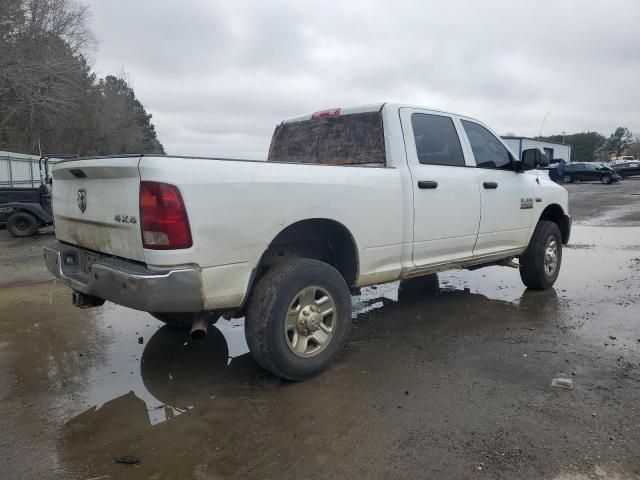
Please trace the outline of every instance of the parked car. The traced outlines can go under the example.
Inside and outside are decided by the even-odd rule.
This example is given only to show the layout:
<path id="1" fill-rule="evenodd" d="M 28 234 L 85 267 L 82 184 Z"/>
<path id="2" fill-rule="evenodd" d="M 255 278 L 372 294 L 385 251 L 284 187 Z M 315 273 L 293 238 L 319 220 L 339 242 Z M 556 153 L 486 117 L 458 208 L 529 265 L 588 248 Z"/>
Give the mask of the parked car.
<path id="1" fill-rule="evenodd" d="M 576 181 L 600 181 L 604 184 L 610 184 L 622 180 L 622 177 L 614 170 L 611 167 L 597 163 L 589 162 L 575 162 L 566 165 L 565 167 L 563 179 L 564 183 L 572 183 Z"/>
<path id="2" fill-rule="evenodd" d="M 4 224 L 9 232 L 15 237 L 25 237 L 35 235 L 40 228 L 54 224 L 51 205 L 51 180 L 48 174 L 48 167 L 49 157 L 45 156 L 40 159 L 40 186 L 34 188 L 30 187 L 22 188 L 0 188 L 0 225 Z"/>
<path id="3" fill-rule="evenodd" d="M 534 289 L 550 289 L 560 272 L 563 245 L 569 241 L 568 192 L 534 168 L 546 161 L 538 149 L 527 150 L 517 159 L 495 132 L 473 118 L 410 106 L 387 103 L 370 106 L 327 110 L 285 121 L 276 127 L 266 161 L 139 155 L 61 161 L 53 169 L 53 203 L 58 243 L 43 250 L 47 268 L 73 290 L 73 302 L 80 307 L 100 306 L 106 300 L 150 313 L 169 325 L 192 327 L 192 337 L 203 337 L 209 320 L 245 316 L 245 340 L 258 363 L 276 375 L 292 380 L 303 380 L 325 369 L 345 344 L 351 323 L 351 297 L 360 287 L 431 274 L 441 270 L 499 265 L 518 266 L 523 284 Z"/>
<path id="4" fill-rule="evenodd" d="M 612 164 L 612 167 L 617 174 L 624 178 L 625 177 L 640 175 L 640 161 L 636 160 L 636 161 L 618 163 Z"/>

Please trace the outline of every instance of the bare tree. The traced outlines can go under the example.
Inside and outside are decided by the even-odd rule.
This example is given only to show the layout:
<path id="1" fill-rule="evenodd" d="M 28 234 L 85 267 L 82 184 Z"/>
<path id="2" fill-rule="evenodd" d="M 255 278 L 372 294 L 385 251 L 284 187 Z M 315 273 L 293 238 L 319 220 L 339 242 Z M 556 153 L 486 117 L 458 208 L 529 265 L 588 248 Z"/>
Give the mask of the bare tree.
<path id="1" fill-rule="evenodd" d="M 625 153 L 625 154 L 634 156 L 634 158 L 640 158 L 640 135 L 636 135 L 634 139 L 634 142 L 630 145 Z"/>
<path id="2" fill-rule="evenodd" d="M 114 90 L 104 87 L 115 85 L 111 82 L 97 81 L 83 54 L 95 45 L 95 39 L 88 26 L 89 12 L 88 7 L 73 0 L 2 0 L 0 4 L 0 148 L 36 153 L 40 144 L 46 151 L 87 154 L 144 151 L 149 148 L 162 151 L 149 118 L 129 87 Z M 137 113 L 141 108 L 144 115 Z"/>

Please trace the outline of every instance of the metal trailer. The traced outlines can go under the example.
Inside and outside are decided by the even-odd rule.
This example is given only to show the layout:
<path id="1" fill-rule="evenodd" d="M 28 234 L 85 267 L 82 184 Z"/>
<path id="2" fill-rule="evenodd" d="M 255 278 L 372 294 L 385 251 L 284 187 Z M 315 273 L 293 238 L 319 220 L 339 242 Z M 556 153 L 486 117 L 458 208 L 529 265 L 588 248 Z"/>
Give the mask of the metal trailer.
<path id="1" fill-rule="evenodd" d="M 10 152 L 0 151 L 0 187 L 7 187 L 11 188 L 18 187 L 29 187 L 34 188 L 41 184 L 38 164 L 40 157 L 32 155 Z"/>
<path id="2" fill-rule="evenodd" d="M 48 164 L 50 159 L 54 158 L 58 159 L 71 157 L 69 155 L 42 156 L 34 161 L 28 156 L 17 157 L 9 156 L 2 157 L 4 163 L 0 164 L 2 176 L 0 186 L 0 225 L 5 225 L 11 234 L 16 237 L 24 237 L 34 235 L 39 228 L 53 224 L 53 220 L 51 204 L 52 194 L 52 181 L 48 171 Z M 36 177 L 36 168 L 38 172 Z"/>

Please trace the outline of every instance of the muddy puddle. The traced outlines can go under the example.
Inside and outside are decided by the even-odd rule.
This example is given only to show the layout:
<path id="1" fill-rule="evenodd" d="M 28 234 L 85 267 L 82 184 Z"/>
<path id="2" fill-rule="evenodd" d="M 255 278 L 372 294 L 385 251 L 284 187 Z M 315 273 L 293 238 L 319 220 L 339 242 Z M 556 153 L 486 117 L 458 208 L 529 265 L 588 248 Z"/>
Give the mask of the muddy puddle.
<path id="1" fill-rule="evenodd" d="M 621 378 L 638 376 L 640 334 L 640 227 L 607 228 L 574 226 L 571 245 L 564 250 L 561 274 L 553 291 L 535 292 L 524 289 L 516 269 L 492 267 L 475 271 L 454 271 L 416 282 L 400 282 L 363 289 L 362 295 L 353 298 L 354 320 L 352 336 L 343 355 L 326 375 L 302 384 L 287 384 L 258 368 L 248 352 L 241 320 L 216 322 L 203 342 L 189 342 L 188 333 L 164 326 L 149 315 L 106 303 L 104 308 L 80 310 L 70 305 L 70 291 L 54 281 L 26 286 L 0 289 L 0 325 L 4 334 L 0 340 L 0 399 L 4 416 L 14 413 L 8 428 L 16 431 L 38 418 L 42 424 L 27 428 L 24 450 L 17 449 L 8 464 L 14 467 L 43 447 L 49 453 L 38 461 L 66 471 L 68 464 L 83 465 L 80 443 L 93 442 L 101 429 L 122 431 L 145 431 L 188 416 L 185 425 L 195 428 L 197 438 L 209 438 L 192 423 L 197 416 L 226 416 L 231 425 L 241 425 L 239 432 L 224 434 L 237 443 L 250 427 L 236 408 L 263 411 L 258 423 L 270 429 L 270 414 L 280 416 L 280 407 L 299 410 L 312 388 L 323 387 L 311 403 L 323 412 L 332 402 L 349 409 L 360 401 L 367 412 L 384 416 L 374 422 L 387 441 L 391 437 L 403 440 L 417 420 L 407 423 L 398 417 L 406 409 L 425 409 L 411 397 L 417 392 L 446 394 L 432 399 L 433 410 L 466 409 L 464 393 L 484 375 L 492 389 L 500 389 L 496 374 L 520 395 L 532 387 L 535 403 L 554 375 L 594 375 L 588 384 L 595 392 L 604 364 L 612 363 Z M 407 403 L 397 407 L 387 391 L 406 392 Z M 479 386 L 481 399 L 497 403 L 493 391 Z M 369 432 L 353 426 L 350 436 Z M 261 448 L 260 437 L 246 448 Z M 430 419 L 435 426 L 442 421 L 442 416 Z M 13 440 L 5 436 L 2 441 L 7 448 Z M 38 440 L 39 430 L 50 432 Z M 476 423 L 463 415 L 462 422 Z M 237 463 L 235 473 L 245 472 Z"/>
<path id="2" fill-rule="evenodd" d="M 146 404 L 150 423 L 155 424 L 189 411 L 199 399 L 215 399 L 226 387 L 243 385 L 247 378 L 261 378 L 264 383 L 280 383 L 252 363 L 244 337 L 243 320 L 220 320 L 210 327 L 208 338 L 202 342 L 190 342 L 187 332 L 165 326 L 147 314 L 107 303 L 103 308 L 80 310 L 68 306 L 69 291 L 56 281 L 5 291 L 0 298 L 3 304 L 13 304 L 3 314 L 5 322 L 15 327 L 27 325 L 27 330 L 14 338 L 23 338 L 35 329 L 40 335 L 54 334 L 47 342 L 53 350 L 47 353 L 49 368 L 46 376 L 54 381 L 59 376 L 82 377 L 82 388 L 56 399 L 61 422 L 86 408 L 98 408 L 110 400 L 131 392 Z M 385 308 L 408 297 L 408 302 L 422 301 L 426 307 L 436 299 L 438 304 L 451 302 L 451 309 L 461 306 L 478 295 L 484 297 L 499 316 L 501 306 L 509 304 L 524 309 L 534 320 L 552 311 L 566 320 L 574 315 L 595 316 L 612 305 L 637 310 L 640 297 L 640 228 L 604 228 L 575 226 L 572 235 L 572 244 L 564 250 L 562 271 L 554 289 L 547 292 L 527 291 L 520 281 L 517 270 L 505 267 L 491 267 L 474 271 L 463 270 L 441 273 L 424 281 L 400 282 L 364 288 L 360 296 L 353 297 L 354 328 L 366 328 L 367 314 L 378 311 L 384 315 Z M 590 326 L 579 334 L 600 341 L 608 328 L 606 324 Z M 73 320 L 78 330 L 70 332 L 64 328 L 52 333 L 51 314 L 59 321 Z M 617 331 L 622 341 L 625 333 L 618 324 Z M 402 324 L 395 323 L 388 328 L 402 328 Z M 30 301 L 19 300 L 29 295 L 34 296 Z M 7 321 L 9 315 L 20 322 Z M 61 305 L 64 311 L 61 315 L 57 310 Z M 56 340 L 63 344 L 56 349 Z"/>

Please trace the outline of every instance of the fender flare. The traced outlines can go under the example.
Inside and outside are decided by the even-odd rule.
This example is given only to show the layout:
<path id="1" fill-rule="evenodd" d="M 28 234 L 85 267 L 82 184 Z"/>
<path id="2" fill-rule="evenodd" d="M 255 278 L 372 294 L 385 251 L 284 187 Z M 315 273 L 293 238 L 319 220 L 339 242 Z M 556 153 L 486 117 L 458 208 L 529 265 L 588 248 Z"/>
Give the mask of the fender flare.
<path id="1" fill-rule="evenodd" d="M 571 232 L 572 220 L 570 216 L 565 211 L 562 206 L 556 203 L 553 203 L 546 206 L 539 216 L 534 228 L 540 220 L 547 220 L 555 222 L 558 226 L 561 232 L 563 245 L 567 245 L 569 241 Z"/>

